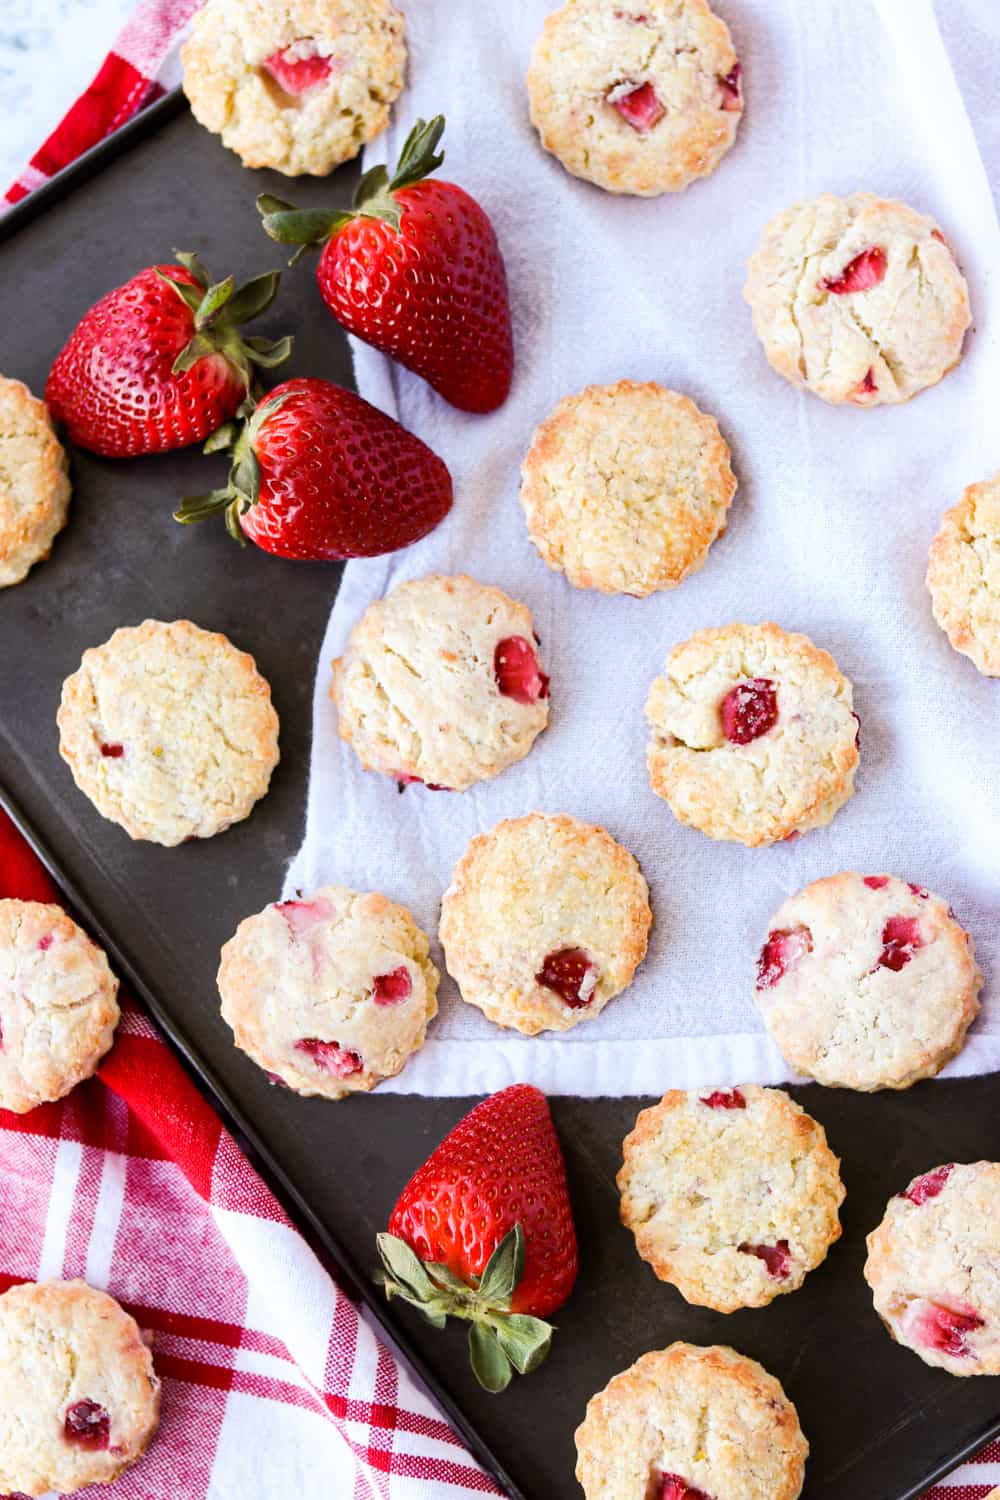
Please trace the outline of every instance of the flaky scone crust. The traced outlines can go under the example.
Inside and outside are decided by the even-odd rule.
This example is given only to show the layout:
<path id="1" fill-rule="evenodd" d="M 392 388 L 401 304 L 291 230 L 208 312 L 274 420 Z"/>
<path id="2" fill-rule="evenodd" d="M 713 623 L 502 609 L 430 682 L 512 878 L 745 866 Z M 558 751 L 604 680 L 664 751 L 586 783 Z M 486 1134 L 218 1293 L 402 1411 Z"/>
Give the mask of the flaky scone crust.
<path id="1" fill-rule="evenodd" d="M 693 1487 L 725 1500 L 797 1500 L 802 1488 L 809 1446 L 799 1426 L 797 1414 L 779 1382 L 758 1363 L 725 1346 L 701 1347 L 677 1341 L 664 1350 L 648 1352 L 589 1401 L 585 1418 L 575 1435 L 578 1457 L 576 1476 L 587 1500 L 647 1500 L 660 1473 L 674 1474 Z"/>
<path id="2" fill-rule="evenodd" d="M 604 829 L 564 815 L 531 814 L 504 822 L 473 839 L 454 870 L 442 903 L 439 933 L 448 968 L 465 1001 L 478 1007 L 495 1023 L 533 1036 L 544 1030 L 565 1031 L 595 1016 L 629 984 L 646 951 L 652 917 L 645 880 L 634 857 Z M 573 1009 L 535 977 L 549 953 L 580 947 L 597 959 L 601 973 L 589 1003 Z"/>
<path id="3" fill-rule="evenodd" d="M 728 27 L 703 0 L 570 0 L 549 15 L 534 48 L 526 80 L 532 121 L 544 146 L 569 172 L 611 192 L 650 196 L 681 190 L 694 180 L 712 173 L 733 144 L 743 109 L 742 93 L 728 94 L 722 83 L 738 65 Z M 640 85 L 651 82 L 666 113 L 651 129 L 639 133 L 607 101 L 607 93 L 627 81 Z"/>
<path id="4" fill-rule="evenodd" d="M 641 597 L 658 590 L 674 588 L 703 565 L 712 542 L 725 531 L 728 509 L 737 488 L 727 445 L 714 418 L 700 411 L 690 399 L 653 382 L 622 380 L 611 386 L 594 386 L 562 399 L 536 430 L 523 464 L 520 497 L 530 536 L 546 564 L 577 587 Z"/>
<path id="5" fill-rule="evenodd" d="M 737 624 L 700 631 L 668 653 L 665 676 L 653 680 L 645 711 L 651 730 L 646 762 L 653 791 L 667 802 L 676 818 L 713 838 L 740 842 L 751 847 L 775 842 L 827 824 L 853 793 L 853 781 L 859 758 L 852 688 L 830 654 L 805 637 L 770 622 L 758 625 Z M 754 677 L 773 678 L 778 684 L 779 722 L 771 731 L 744 745 L 728 744 L 722 733 L 718 704 L 729 688 Z M 781 707 L 783 695 L 794 694 L 793 714 L 786 715 Z M 812 727 L 809 737 L 802 735 L 807 713 Z"/>
<path id="6" fill-rule="evenodd" d="M 661 1280 L 673 1283 L 688 1302 L 724 1313 L 768 1304 L 778 1295 L 797 1290 L 842 1233 L 837 1211 L 844 1197 L 838 1159 L 829 1148 L 824 1128 L 783 1091 L 741 1084 L 745 1108 L 715 1109 L 701 1102 L 711 1090 L 669 1091 L 657 1104 L 641 1112 L 623 1144 L 623 1164 L 617 1176 L 622 1223 L 634 1233 L 637 1251 Z M 789 1273 L 781 1278 L 771 1277 L 763 1260 L 740 1246 L 789 1243 Z"/>
<path id="7" fill-rule="evenodd" d="M 267 684 L 251 655 L 237 649 L 224 635 L 204 630 L 186 619 L 167 623 L 148 619 L 139 626 L 119 628 L 103 645 L 85 650 L 79 669 L 64 682 L 59 713 L 60 751 L 78 786 L 104 816 L 124 828 L 131 837 L 173 846 L 193 837 L 208 838 L 246 817 L 266 791 L 278 759 L 278 720 Z M 122 755 L 103 755 L 101 744 L 121 745 Z"/>
<path id="8" fill-rule="evenodd" d="M 46 405 L 20 381 L 0 376 L 0 588 L 21 582 L 34 564 L 48 557 L 55 537 L 66 523 L 71 489 L 66 452 L 56 437 Z"/>
<path id="9" fill-rule="evenodd" d="M 793 384 L 804 385 L 827 402 L 866 406 L 904 402 L 938 381 L 960 361 L 964 336 L 971 319 L 967 284 L 936 222 L 903 203 L 860 191 L 843 198 L 830 194 L 793 205 L 767 224 L 751 260 L 744 295 L 752 311 L 754 327 L 772 367 Z M 830 293 L 826 283 L 836 280 L 856 257 L 875 247 L 886 255 L 885 275 L 877 286 L 847 294 Z"/>
<path id="10" fill-rule="evenodd" d="M 983 675 L 1000 677 L 1000 471 L 991 479 L 966 487 L 960 502 L 945 513 L 940 529 L 931 544 L 926 582 L 931 595 L 933 614 L 954 648 L 968 657 Z"/>

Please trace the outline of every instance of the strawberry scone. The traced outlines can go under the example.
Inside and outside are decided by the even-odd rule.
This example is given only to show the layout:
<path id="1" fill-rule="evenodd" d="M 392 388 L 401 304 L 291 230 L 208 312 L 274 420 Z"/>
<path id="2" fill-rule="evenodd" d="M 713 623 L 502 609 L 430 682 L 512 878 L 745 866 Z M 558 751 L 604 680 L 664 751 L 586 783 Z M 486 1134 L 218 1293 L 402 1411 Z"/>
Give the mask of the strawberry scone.
<path id="1" fill-rule="evenodd" d="M 275 1080 L 299 1093 L 335 1099 L 374 1088 L 382 1079 L 398 1074 L 411 1054 L 423 1046 L 427 1025 L 437 1012 L 438 971 L 429 958 L 429 942 L 407 909 L 376 893 L 362 893 L 329 885 L 308 896 L 271 905 L 243 921 L 222 950 L 218 979 L 223 1017 L 233 1029 L 235 1043 Z"/>
<path id="2" fill-rule="evenodd" d="M 546 564 L 577 587 L 640 596 L 675 587 L 704 564 L 710 545 L 726 528 L 728 509 L 737 487 L 727 445 L 714 418 L 700 411 L 690 399 L 655 383 L 623 380 L 612 386 L 593 386 L 563 399 L 537 429 L 523 464 L 521 498 L 531 538 Z"/>
<path id="3" fill-rule="evenodd" d="M 130 836 L 172 846 L 191 838 L 210 838 L 246 816 L 265 793 L 278 760 L 278 722 L 268 686 L 250 655 L 238 650 L 224 635 L 203 630 L 186 619 L 169 623 L 148 620 L 138 626 L 118 629 L 105 644 L 85 651 L 78 671 L 65 680 L 58 716 L 61 754 L 79 787 L 103 816 L 123 827 Z"/>
<path id="4" fill-rule="evenodd" d="M 0 376 L 0 585 L 0 589 L 22 581 L 35 563 L 49 557 L 54 538 L 66 523 L 71 490 L 66 452 L 56 437 L 45 403 L 35 397 L 21 381 Z"/>
<path id="5" fill-rule="evenodd" d="M 792 1068 L 826 1085 L 866 1091 L 904 1088 L 939 1071 L 960 1049 L 979 1009 L 978 996 L 983 977 L 976 964 L 973 941 L 945 901 L 920 886 L 891 876 L 847 872 L 816 881 L 788 900 L 776 912 L 757 962 L 755 1000 L 773 1039 Z"/>
<path id="6" fill-rule="evenodd" d="M 549 720 L 549 679 L 542 670 L 530 609 L 495 588 L 465 576 L 433 575 L 401 585 L 385 598 L 370 605 L 350 636 L 344 655 L 333 663 L 332 697 L 338 709 L 340 735 L 354 749 L 364 768 L 388 774 L 402 785 L 421 782 L 434 789 L 460 791 L 495 776 L 526 755 Z"/>
<path id="7" fill-rule="evenodd" d="M 571 0 L 549 16 L 532 54 L 527 83 L 532 121 L 544 145 L 571 173 L 611 192 L 650 196 L 678 190 L 713 171 L 734 142 L 743 107 L 741 71 L 728 28 L 704 0 Z"/>
<path id="8" fill-rule="evenodd" d="M 823 1128 L 781 1090 L 745 1085 L 740 1087 L 668 1092 L 658 1104 L 641 1112 L 623 1147 L 623 1165 L 616 1179 L 621 1197 L 621 1220 L 635 1235 L 637 1251 L 661 1280 L 673 1283 L 688 1302 L 727 1314 L 743 1307 L 762 1307 L 780 1294 L 798 1289 L 841 1233 L 838 1211 L 844 1196 L 837 1157 L 830 1151 Z"/>
<path id="9" fill-rule="evenodd" d="M 63 1496 L 93 1485 L 107 1485 L 143 1456 L 157 1430 L 161 1391 L 150 1351 L 135 1320 L 109 1295 L 76 1281 L 28 1283 L 13 1286 L 0 1297 L 0 1491 L 11 1492 L 10 1500 L 56 1491 Z"/>
<path id="10" fill-rule="evenodd" d="M 578 1460 L 575 1474 L 587 1500 L 796 1500 L 802 1489 L 809 1446 L 801 1431 L 797 1413 L 777 1379 L 756 1362 L 725 1346 L 704 1347 L 678 1342 L 663 1350 L 646 1353 L 589 1401 L 584 1421 L 575 1433 Z"/>
<path id="11" fill-rule="evenodd" d="M 860 741 L 850 682 L 842 675 L 832 657 L 804 636 L 768 623 L 754 626 L 739 624 L 701 631 L 669 652 L 664 675 L 652 683 L 645 708 L 651 732 L 646 752 L 652 790 L 666 801 L 677 819 L 716 839 L 737 841 L 749 846 L 773 843 L 827 824 L 852 795 Z"/>
<path id="12" fill-rule="evenodd" d="M 1000 1239 L 1000 1163 L 983 1161 L 967 1164 L 943 1164 L 914 1179 L 905 1191 L 890 1200 L 881 1224 L 867 1237 L 868 1258 L 863 1272 L 873 1294 L 875 1309 L 896 1341 L 913 1351 L 927 1364 L 960 1376 L 1000 1374 L 1000 1269 L 996 1250 Z"/>
<path id="13" fill-rule="evenodd" d="M 118 983 L 102 951 L 59 906 L 10 898 L 0 901 L 0 1108 L 20 1113 L 65 1096 L 81 1079 L 91 1076 L 111 1044 L 120 1013 L 117 1001 Z"/>
<path id="14" fill-rule="evenodd" d="M 927 576 L 934 616 L 955 649 L 968 657 L 982 674 L 1000 677 L 1000 471 L 992 479 L 967 487 L 958 505 L 947 511 L 931 546 Z"/>
<path id="15" fill-rule="evenodd" d="M 479 1007 L 492 1022 L 532 1036 L 545 1030 L 565 1031 L 600 1014 L 606 1004 L 628 986 L 645 954 L 652 920 L 647 884 L 633 856 L 604 829 L 566 816 L 537 813 L 506 821 L 472 840 L 453 872 L 451 883 L 442 900 L 440 935 L 448 969 L 466 1002 Z"/>
<path id="16" fill-rule="evenodd" d="M 933 219 L 900 202 L 861 192 L 843 198 L 828 194 L 792 206 L 767 224 L 751 261 L 744 295 L 751 308 L 755 329 L 771 365 L 791 383 L 803 385 L 828 402 L 869 406 L 904 402 L 941 379 L 961 359 L 963 339 L 971 320 L 968 287 L 947 241 Z"/>
<path id="17" fill-rule="evenodd" d="M 184 89 L 196 118 L 250 167 L 269 167 L 291 176 L 306 174 L 322 176 L 353 157 L 388 125 L 390 107 L 403 88 L 406 54 L 403 17 L 391 0 L 208 0 L 195 16 L 191 37 L 182 50 Z"/>

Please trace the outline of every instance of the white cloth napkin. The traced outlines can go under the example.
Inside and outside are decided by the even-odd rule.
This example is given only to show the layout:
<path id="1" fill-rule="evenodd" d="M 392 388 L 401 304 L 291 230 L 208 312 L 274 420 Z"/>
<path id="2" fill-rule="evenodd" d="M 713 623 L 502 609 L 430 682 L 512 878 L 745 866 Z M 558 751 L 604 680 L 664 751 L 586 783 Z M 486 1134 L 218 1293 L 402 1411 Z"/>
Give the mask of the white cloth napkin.
<path id="1" fill-rule="evenodd" d="M 973 934 L 987 979 L 984 1012 L 951 1074 L 1000 1068 L 1000 773 L 1000 688 L 953 651 L 933 621 L 922 575 L 941 513 L 967 485 L 1000 469 L 1000 231 L 983 161 L 929 0 L 718 0 L 744 65 L 746 111 L 736 146 L 710 179 L 656 201 L 614 197 L 572 178 L 542 150 L 528 119 L 523 73 L 551 0 L 422 0 L 407 7 L 412 82 L 372 160 L 394 157 L 415 116 L 447 112 L 445 176 L 468 188 L 492 215 L 508 263 L 518 365 L 512 397 L 495 415 L 471 418 L 451 409 L 418 380 L 360 344 L 354 348 L 360 391 L 414 430 L 447 460 L 456 482 L 454 513 L 428 539 L 401 554 L 348 565 L 325 639 L 316 686 L 314 748 L 305 842 L 288 875 L 287 890 L 335 881 L 402 900 L 433 936 L 451 869 L 474 834 L 528 810 L 564 811 L 608 827 L 638 858 L 651 886 L 655 922 L 649 954 L 634 983 L 593 1022 L 532 1040 L 492 1027 L 444 978 L 441 1013 L 425 1048 L 387 1088 L 440 1095 L 486 1092 L 520 1079 L 573 1095 L 660 1093 L 665 1087 L 787 1078 L 788 1068 L 764 1034 L 752 1001 L 754 961 L 774 909 L 808 881 L 846 869 L 897 873 L 947 896 Z M 700 627 L 771 619 L 812 636 L 853 680 L 864 740 L 855 796 L 829 828 L 774 848 L 747 850 L 681 827 L 646 783 L 643 703 L 670 647 Z M 790 203 L 820 193 L 860 190 L 900 197 L 937 217 L 969 277 L 975 322 L 961 367 L 903 408 L 834 409 L 784 383 L 766 364 L 741 295 L 747 259 L 766 220 Z M 460 796 L 407 788 L 362 769 L 337 737 L 328 666 L 366 606 L 404 580 L 435 572 L 466 572 L 531 605 L 552 685 L 552 724 L 523 763 Z M 528 538 L 517 498 L 520 462 L 535 425 L 563 394 L 624 377 L 660 380 L 719 417 L 740 482 L 727 535 L 714 545 L 705 568 L 675 591 L 639 601 L 579 592 L 544 567 Z M 1000 38 L 997 0 L 964 0 L 995 45 Z M 972 117 L 993 110 L 995 79 L 969 107 Z"/>

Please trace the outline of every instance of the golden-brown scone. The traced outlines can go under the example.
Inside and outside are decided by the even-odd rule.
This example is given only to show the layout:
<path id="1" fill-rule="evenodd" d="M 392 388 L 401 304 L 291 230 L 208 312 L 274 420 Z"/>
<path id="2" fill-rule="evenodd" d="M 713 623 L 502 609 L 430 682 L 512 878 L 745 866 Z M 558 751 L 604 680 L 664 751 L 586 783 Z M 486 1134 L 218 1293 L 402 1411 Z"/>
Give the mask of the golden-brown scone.
<path id="1" fill-rule="evenodd" d="M 54 538 L 66 523 L 71 489 L 66 452 L 56 437 L 44 402 L 34 397 L 22 382 L 0 376 L 0 588 L 19 583 L 35 563 L 49 556 Z"/>
<path id="2" fill-rule="evenodd" d="M 955 649 L 969 657 L 981 674 L 1000 677 L 1000 471 L 992 479 L 967 487 L 959 504 L 947 511 L 931 546 L 927 576 L 934 616 Z"/>

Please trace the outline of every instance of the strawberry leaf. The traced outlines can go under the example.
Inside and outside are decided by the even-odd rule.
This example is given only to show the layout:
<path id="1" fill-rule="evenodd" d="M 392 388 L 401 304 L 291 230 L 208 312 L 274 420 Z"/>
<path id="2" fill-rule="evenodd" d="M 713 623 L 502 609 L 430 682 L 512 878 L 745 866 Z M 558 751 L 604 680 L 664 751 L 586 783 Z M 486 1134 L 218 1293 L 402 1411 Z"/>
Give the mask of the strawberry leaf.
<path id="1" fill-rule="evenodd" d="M 523 1227 L 518 1223 L 496 1246 L 482 1274 L 478 1289 L 480 1298 L 493 1305 L 509 1308 L 511 1299 L 523 1273 L 525 1257 L 525 1245 Z"/>
<path id="2" fill-rule="evenodd" d="M 179 508 L 173 513 L 174 519 L 183 524 L 190 524 L 198 522 L 227 508 L 234 497 L 232 490 L 228 487 L 224 489 L 216 489 L 205 494 L 187 497 L 183 499 Z"/>
<path id="3" fill-rule="evenodd" d="M 195 327 L 200 331 L 209 327 L 216 321 L 231 297 L 235 286 L 234 277 L 230 275 L 222 281 L 214 284 L 206 291 L 195 313 Z"/>
<path id="4" fill-rule="evenodd" d="M 200 284 L 201 292 L 211 284 L 211 277 L 204 264 L 196 253 L 180 251 L 175 248 L 172 252 L 176 261 L 192 274 Z"/>
<path id="5" fill-rule="evenodd" d="M 427 122 L 419 118 L 404 143 L 396 168 L 388 184 L 389 191 L 392 192 L 420 181 L 434 171 L 444 162 L 444 152 L 437 153 L 436 149 L 441 139 L 445 126 L 444 115 L 437 115 Z"/>
<path id="6" fill-rule="evenodd" d="M 491 1393 L 498 1393 L 506 1388 L 512 1377 L 511 1365 L 494 1331 L 481 1323 L 473 1322 L 469 1331 L 469 1351 L 473 1371 L 481 1386 Z"/>
<path id="7" fill-rule="evenodd" d="M 261 315 L 273 302 L 280 286 L 280 272 L 267 272 L 251 279 L 235 291 L 229 303 L 228 316 L 233 323 L 240 324 L 250 321 Z"/>
<path id="8" fill-rule="evenodd" d="M 378 1252 L 386 1272 L 393 1282 L 395 1293 L 417 1303 L 432 1302 L 437 1298 L 438 1292 L 417 1255 L 405 1241 L 387 1233 L 380 1233 L 377 1237 Z"/>
<path id="9" fill-rule="evenodd" d="M 258 336 L 252 336 L 244 341 L 246 347 L 251 353 L 253 363 L 263 368 L 272 368 L 284 362 L 290 356 L 294 343 L 293 336 L 286 336 L 276 341 L 272 341 Z"/>
<path id="10" fill-rule="evenodd" d="M 549 1353 L 553 1331 L 552 1326 L 540 1319 L 526 1315 L 512 1314 L 496 1321 L 493 1325 L 494 1333 L 506 1356 L 520 1374 L 529 1374 L 539 1367 Z"/>
<path id="11" fill-rule="evenodd" d="M 194 314 L 200 305 L 204 292 L 204 288 L 192 286 L 187 283 L 179 281 L 168 275 L 159 267 L 154 267 L 155 275 L 174 291 Z"/>

